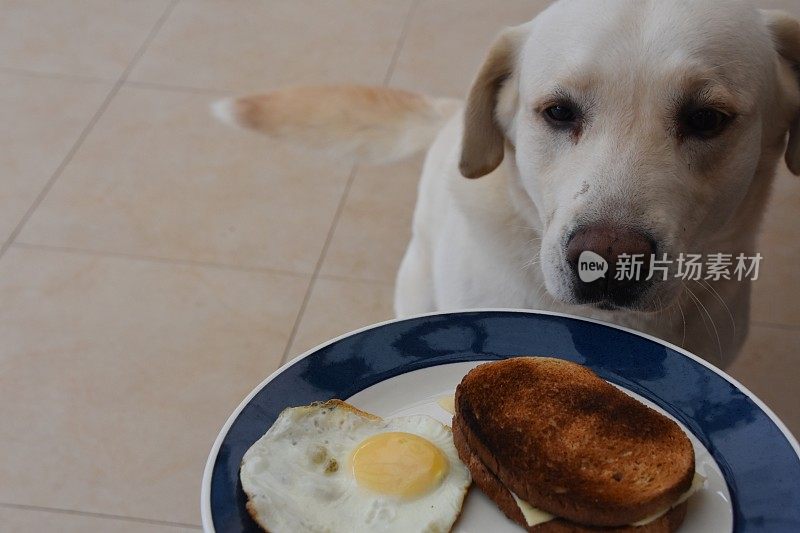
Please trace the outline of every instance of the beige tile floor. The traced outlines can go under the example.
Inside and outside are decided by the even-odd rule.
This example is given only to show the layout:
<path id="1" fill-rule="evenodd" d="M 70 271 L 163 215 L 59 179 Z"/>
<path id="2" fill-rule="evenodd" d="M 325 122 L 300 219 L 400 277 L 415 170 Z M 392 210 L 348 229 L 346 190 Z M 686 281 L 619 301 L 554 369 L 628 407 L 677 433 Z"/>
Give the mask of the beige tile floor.
<path id="1" fill-rule="evenodd" d="M 1 531 L 175 531 L 199 528 L 198 491 L 205 456 L 222 422 L 245 394 L 282 361 L 346 330 L 391 317 L 392 279 L 407 240 L 420 158 L 380 169 L 310 159 L 267 140 L 220 126 L 207 115 L 208 104 L 220 95 L 300 83 L 347 81 L 391 85 L 445 95 L 461 96 L 493 35 L 500 27 L 527 19 L 548 3 L 543 0 L 383 0 L 258 1 L 254 0 L 59 0 L 0 0 L 0 239 L 0 519 Z M 752 337 L 732 372 L 774 408 L 796 432 L 800 431 L 799 370 L 794 354 L 800 343 L 800 288 L 798 284 L 800 182 L 782 169 L 764 229 L 762 280 L 755 285 Z M 768 3 L 800 13 L 795 0 Z"/>

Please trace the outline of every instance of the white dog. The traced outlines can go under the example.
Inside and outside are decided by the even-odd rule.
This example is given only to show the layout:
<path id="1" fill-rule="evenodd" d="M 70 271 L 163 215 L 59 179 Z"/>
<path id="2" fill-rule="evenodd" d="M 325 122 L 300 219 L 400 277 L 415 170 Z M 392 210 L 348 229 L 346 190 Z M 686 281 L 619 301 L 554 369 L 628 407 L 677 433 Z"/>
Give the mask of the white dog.
<path id="1" fill-rule="evenodd" d="M 739 351 L 748 329 L 750 281 L 733 279 L 677 279 L 677 262 L 671 263 L 666 279 L 618 279 L 611 273 L 632 256 L 675 259 L 684 253 L 756 256 L 755 236 L 768 198 L 776 165 L 784 152 L 790 170 L 800 174 L 800 22 L 781 12 L 757 10 L 744 2 L 725 0 L 561 0 L 527 23 L 503 31 L 489 52 L 464 104 L 383 88 L 349 87 L 298 88 L 217 103 L 214 111 L 225 120 L 310 147 L 372 163 L 395 159 L 429 147 L 420 185 L 411 241 L 401 266 L 396 286 L 396 312 L 401 316 L 431 311 L 489 307 L 546 309 L 593 317 L 636 328 L 677 344 L 717 364 L 727 364 Z M 578 263 L 582 252 L 592 251 L 609 265 L 607 275 L 592 283 L 580 281 Z"/>

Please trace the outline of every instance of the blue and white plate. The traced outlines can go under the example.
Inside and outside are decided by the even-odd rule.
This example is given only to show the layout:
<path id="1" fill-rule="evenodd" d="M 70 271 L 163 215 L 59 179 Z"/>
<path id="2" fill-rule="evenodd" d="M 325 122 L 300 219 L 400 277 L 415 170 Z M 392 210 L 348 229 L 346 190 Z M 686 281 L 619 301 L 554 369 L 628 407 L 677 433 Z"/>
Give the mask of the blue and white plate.
<path id="1" fill-rule="evenodd" d="M 588 366 L 605 379 L 677 421 L 689 433 L 695 448 L 698 471 L 707 477 L 704 489 L 691 499 L 682 533 L 747 532 L 800 532 L 800 448 L 785 426 L 762 402 L 732 378 L 693 355 L 660 340 L 616 326 L 560 314 L 537 312 L 493 310 L 430 315 L 383 323 L 350 333 L 316 348 L 275 372 L 250 394 L 228 420 L 213 446 L 204 473 L 201 501 L 202 521 L 206 532 L 260 532 L 245 510 L 246 500 L 239 481 L 239 465 L 244 452 L 264 434 L 284 408 L 335 398 L 344 399 L 365 410 L 384 417 L 417 413 L 428 414 L 448 423 L 451 416 L 438 405 L 438 399 L 451 394 L 466 372 L 481 362 L 521 355 L 544 355 L 572 361 Z M 455 527 L 456 532 L 521 532 L 478 489 L 472 489 L 465 502 L 463 513 Z"/>

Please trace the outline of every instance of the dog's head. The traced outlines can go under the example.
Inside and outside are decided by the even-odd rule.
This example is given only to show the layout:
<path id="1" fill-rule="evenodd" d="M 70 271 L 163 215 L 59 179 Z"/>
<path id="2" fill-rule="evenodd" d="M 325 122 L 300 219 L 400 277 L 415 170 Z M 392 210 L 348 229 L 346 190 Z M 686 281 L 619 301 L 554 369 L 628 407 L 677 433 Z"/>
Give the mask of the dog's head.
<path id="1" fill-rule="evenodd" d="M 581 251 L 595 252 L 614 267 L 622 254 L 644 257 L 643 275 L 647 272 L 650 255 L 675 259 L 680 252 L 702 252 L 732 228 L 732 218 L 757 215 L 746 205 L 753 200 L 756 178 L 768 179 L 783 151 L 791 171 L 800 175 L 800 22 L 783 13 L 759 11 L 742 2 L 714 0 L 701 2 L 614 0 L 566 0 L 552 5 L 531 22 L 504 31 L 492 47 L 472 87 L 467 101 L 460 170 L 468 178 L 478 178 L 493 171 L 506 157 L 515 170 L 514 201 L 522 214 L 542 233 L 540 260 L 548 292 L 566 303 L 591 303 L 604 308 L 660 309 L 681 291 L 677 280 L 614 281 L 610 274 L 595 283 L 582 283 L 576 273 Z"/>

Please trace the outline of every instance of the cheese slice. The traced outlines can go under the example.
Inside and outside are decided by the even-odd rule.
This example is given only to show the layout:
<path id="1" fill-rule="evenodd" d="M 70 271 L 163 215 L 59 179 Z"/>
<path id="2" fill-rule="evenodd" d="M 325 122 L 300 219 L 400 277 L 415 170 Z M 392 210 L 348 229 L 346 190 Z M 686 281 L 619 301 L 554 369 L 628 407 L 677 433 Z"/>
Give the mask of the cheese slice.
<path id="1" fill-rule="evenodd" d="M 455 415 L 455 404 L 454 395 L 446 395 L 448 396 L 443 396 L 437 399 L 437 402 L 440 407 L 452 415 Z"/>
<path id="2" fill-rule="evenodd" d="M 630 525 L 637 526 L 641 526 L 646 525 L 656 520 L 668 512 L 668 511 L 684 502 L 695 493 L 701 489 L 704 485 L 706 478 L 699 473 L 695 472 L 690 488 L 678 498 L 678 500 L 669 507 L 651 516 L 636 522 Z"/>
<path id="3" fill-rule="evenodd" d="M 553 520 L 555 516 L 532 506 L 518 497 L 515 493 L 511 492 L 511 494 L 524 517 L 529 527 L 541 524 Z"/>
<path id="4" fill-rule="evenodd" d="M 665 514 L 670 510 L 684 502 L 695 493 L 701 489 L 704 485 L 706 478 L 699 473 L 695 472 L 690 488 L 684 493 L 669 507 L 642 520 L 630 524 L 635 527 L 646 525 L 656 520 Z M 529 528 L 550 521 L 556 518 L 556 516 L 534 507 L 522 500 L 515 494 L 512 491 L 511 494 L 524 517 Z"/>

